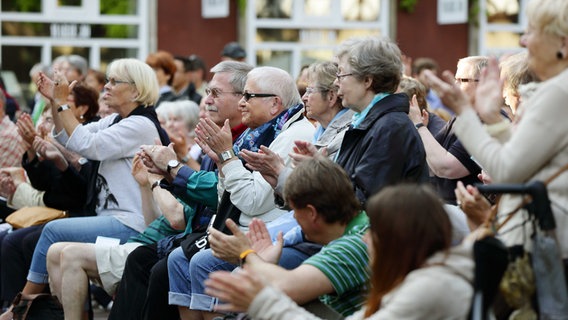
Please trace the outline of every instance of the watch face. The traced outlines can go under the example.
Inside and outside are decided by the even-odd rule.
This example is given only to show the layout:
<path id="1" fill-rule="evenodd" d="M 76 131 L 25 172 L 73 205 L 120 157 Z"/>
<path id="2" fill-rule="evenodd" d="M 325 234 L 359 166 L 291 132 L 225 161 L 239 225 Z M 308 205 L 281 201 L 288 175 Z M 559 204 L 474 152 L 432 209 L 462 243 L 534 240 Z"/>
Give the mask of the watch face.
<path id="1" fill-rule="evenodd" d="M 221 153 L 221 157 L 223 161 L 226 161 L 232 158 L 232 153 L 229 151 L 225 151 Z"/>
<path id="2" fill-rule="evenodd" d="M 180 163 L 179 161 L 175 160 L 170 160 L 168 163 L 168 167 L 173 168 L 177 167 Z"/>

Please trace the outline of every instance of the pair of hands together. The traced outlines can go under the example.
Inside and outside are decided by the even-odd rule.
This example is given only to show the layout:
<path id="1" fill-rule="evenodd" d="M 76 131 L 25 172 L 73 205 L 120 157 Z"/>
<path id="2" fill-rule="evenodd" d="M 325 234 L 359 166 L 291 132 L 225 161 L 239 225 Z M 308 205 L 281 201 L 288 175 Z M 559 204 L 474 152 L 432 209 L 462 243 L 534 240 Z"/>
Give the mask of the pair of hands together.
<path id="1" fill-rule="evenodd" d="M 255 218 L 251 222 L 248 233 L 244 234 L 232 220 L 228 219 L 225 224 L 234 235 L 227 235 L 215 229 L 210 229 L 209 241 L 213 255 L 237 265 L 240 253 L 252 248 L 263 261 L 276 264 L 280 258 L 283 244 L 282 233 L 278 234 L 277 242 L 273 244 L 267 229 L 263 221 Z M 226 303 L 216 307 L 216 311 L 226 311 L 245 312 L 256 296 L 266 285 L 266 280 L 256 272 L 254 264 L 246 263 L 244 267 L 233 272 L 219 271 L 211 273 L 205 282 L 207 294 L 217 297 Z"/>

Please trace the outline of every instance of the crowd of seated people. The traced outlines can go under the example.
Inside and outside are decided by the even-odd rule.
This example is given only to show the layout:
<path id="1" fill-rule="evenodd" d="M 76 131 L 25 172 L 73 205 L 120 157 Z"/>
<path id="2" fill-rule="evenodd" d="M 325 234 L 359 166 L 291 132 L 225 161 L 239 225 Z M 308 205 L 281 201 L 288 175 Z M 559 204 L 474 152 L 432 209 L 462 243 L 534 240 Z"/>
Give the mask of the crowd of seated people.
<path id="1" fill-rule="evenodd" d="M 473 55 L 457 61 L 457 71 L 439 73 L 433 59 L 418 58 L 411 64 L 392 40 L 376 36 L 348 38 L 339 45 L 332 61 L 318 61 L 306 67 L 299 82 L 283 69 L 224 59 L 208 71 L 200 57 L 175 55 L 162 50 L 149 55 L 146 62 L 131 58 L 113 60 L 104 73 L 88 69 L 88 61 L 76 55 L 58 57 L 48 69 L 37 64 L 30 73 L 38 90 L 31 114 L 21 114 L 14 125 L 2 112 L 2 137 L 13 161 L 0 168 L 0 194 L 5 200 L 2 210 L 8 212 L 28 206 L 53 208 L 71 212 L 70 217 L 0 233 L 0 296 L 5 310 L 0 319 L 11 319 L 15 310 L 11 302 L 17 293 L 31 294 L 50 292 L 61 305 L 65 319 L 85 319 L 90 282 L 97 284 L 115 300 L 108 319 L 213 319 L 218 318 L 293 319 L 467 319 L 479 298 L 476 244 L 480 237 L 494 236 L 505 246 L 533 250 L 527 235 L 538 233 L 520 195 L 503 195 L 497 199 L 476 189 L 476 182 L 521 184 L 545 180 L 556 229 L 558 292 L 567 301 L 542 305 L 542 288 L 521 307 L 502 297 L 494 301 L 497 319 L 521 313 L 563 316 L 568 310 L 568 197 L 565 191 L 568 181 L 568 132 L 563 122 L 567 97 L 568 42 L 558 40 L 568 38 L 568 4 L 560 0 L 530 0 L 527 12 L 529 28 L 520 41 L 527 51 L 501 59 Z M 225 57 L 235 52 L 236 43 L 222 50 Z"/>

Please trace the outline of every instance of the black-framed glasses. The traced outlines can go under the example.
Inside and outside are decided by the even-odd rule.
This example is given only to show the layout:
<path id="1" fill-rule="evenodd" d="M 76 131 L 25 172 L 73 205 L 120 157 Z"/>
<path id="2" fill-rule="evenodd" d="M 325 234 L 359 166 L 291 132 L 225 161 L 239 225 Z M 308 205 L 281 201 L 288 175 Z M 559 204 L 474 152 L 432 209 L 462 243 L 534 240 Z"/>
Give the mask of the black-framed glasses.
<path id="1" fill-rule="evenodd" d="M 465 78 L 455 78 L 455 82 L 458 84 L 463 83 L 475 82 L 479 82 L 479 79 Z"/>
<path id="2" fill-rule="evenodd" d="M 256 93 L 244 92 L 243 94 L 244 100 L 248 102 L 251 98 L 259 98 L 270 97 L 274 97 L 278 96 L 276 94 L 262 93 Z"/>
<path id="3" fill-rule="evenodd" d="M 134 82 L 122 80 L 118 80 L 112 77 L 106 79 L 106 83 L 110 83 L 112 86 L 116 86 L 118 84 L 134 84 Z"/>
<path id="4" fill-rule="evenodd" d="M 213 98 L 218 98 L 220 95 L 224 94 L 228 94 L 241 95 L 244 93 L 240 92 L 225 92 L 217 88 L 206 88 L 205 91 L 205 93 L 207 96 L 212 95 Z"/>
<path id="5" fill-rule="evenodd" d="M 353 73 L 346 73 L 344 74 L 336 73 L 336 77 L 339 83 L 340 81 L 341 83 L 342 78 L 349 76 L 353 76 Z"/>

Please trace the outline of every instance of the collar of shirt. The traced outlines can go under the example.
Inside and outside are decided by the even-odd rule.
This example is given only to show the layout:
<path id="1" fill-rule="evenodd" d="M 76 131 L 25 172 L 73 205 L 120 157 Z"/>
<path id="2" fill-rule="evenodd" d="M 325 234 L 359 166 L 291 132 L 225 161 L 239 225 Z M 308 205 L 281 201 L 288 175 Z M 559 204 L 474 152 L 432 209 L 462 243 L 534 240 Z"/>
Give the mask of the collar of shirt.
<path id="1" fill-rule="evenodd" d="M 371 109 L 374 105 L 385 97 L 389 95 L 391 95 L 387 93 L 379 93 L 375 95 L 373 99 L 370 103 L 363 111 L 356 113 L 353 114 L 352 121 L 352 126 L 353 128 L 357 128 L 364 120 Z"/>

